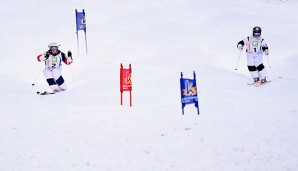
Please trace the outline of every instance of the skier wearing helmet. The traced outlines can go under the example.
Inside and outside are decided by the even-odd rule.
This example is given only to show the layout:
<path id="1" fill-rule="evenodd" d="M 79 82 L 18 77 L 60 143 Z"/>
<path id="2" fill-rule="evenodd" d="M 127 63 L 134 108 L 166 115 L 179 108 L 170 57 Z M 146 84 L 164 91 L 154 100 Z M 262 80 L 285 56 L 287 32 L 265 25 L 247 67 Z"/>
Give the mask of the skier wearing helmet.
<path id="1" fill-rule="evenodd" d="M 62 70 L 62 60 L 65 64 L 69 65 L 73 62 L 72 58 L 72 54 L 71 51 L 68 51 L 67 56 L 62 52 L 59 49 L 60 44 L 53 42 L 55 43 L 50 43 L 48 46 L 49 50 L 43 54 L 38 55 L 37 58 L 38 62 L 45 61 L 45 68 L 43 71 L 47 82 L 54 94 L 61 91 L 66 90 L 67 87 L 63 78 L 61 74 Z"/>
<path id="2" fill-rule="evenodd" d="M 262 31 L 263 30 L 259 27 L 257 26 L 253 28 L 253 30 L 252 35 L 245 38 L 245 39 L 238 42 L 237 47 L 240 51 L 242 51 L 245 44 L 246 49 L 247 61 L 248 69 L 252 78 L 253 78 L 255 83 L 261 81 L 261 83 L 266 83 L 267 81 L 267 75 L 265 67 L 263 64 L 263 53 L 265 53 L 265 55 L 269 55 L 269 50 L 267 45 L 261 35 Z"/>

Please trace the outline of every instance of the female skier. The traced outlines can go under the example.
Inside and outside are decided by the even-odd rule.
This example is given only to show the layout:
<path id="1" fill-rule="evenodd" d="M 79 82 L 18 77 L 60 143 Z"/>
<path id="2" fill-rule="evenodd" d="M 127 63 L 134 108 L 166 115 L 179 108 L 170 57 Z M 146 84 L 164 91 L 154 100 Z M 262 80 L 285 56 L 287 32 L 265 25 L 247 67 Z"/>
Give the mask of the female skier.
<path id="1" fill-rule="evenodd" d="M 68 51 L 67 56 L 62 52 L 58 49 L 60 45 L 54 42 L 55 43 L 50 43 L 48 46 L 49 50 L 43 54 L 38 55 L 37 58 L 38 62 L 45 61 L 45 68 L 43 71 L 47 82 L 53 92 L 54 93 L 55 93 L 66 90 L 68 88 L 67 87 L 63 78 L 61 74 L 62 70 L 62 60 L 65 64 L 69 65 L 73 62 L 72 58 L 72 54 L 71 51 Z"/>

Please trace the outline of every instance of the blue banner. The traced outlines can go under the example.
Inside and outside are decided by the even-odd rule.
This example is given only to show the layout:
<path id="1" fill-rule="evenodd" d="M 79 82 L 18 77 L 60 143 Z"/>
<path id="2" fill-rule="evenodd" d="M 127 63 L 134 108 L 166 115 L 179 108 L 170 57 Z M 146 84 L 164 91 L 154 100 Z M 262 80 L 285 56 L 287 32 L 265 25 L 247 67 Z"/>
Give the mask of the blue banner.
<path id="1" fill-rule="evenodd" d="M 75 9 L 76 15 L 76 26 L 77 32 L 80 30 L 84 30 L 86 33 L 86 21 L 85 12 L 83 8 L 83 12 L 79 12 L 76 10 Z"/>
<path id="2" fill-rule="evenodd" d="M 184 113 L 184 107 L 188 104 L 195 104 L 196 108 L 197 106 L 198 114 L 199 114 L 198 98 L 197 94 L 196 77 L 195 72 L 193 72 L 194 76 L 194 79 L 191 79 L 183 78 L 183 73 L 181 72 L 180 86 L 181 90 L 181 95 L 182 111 L 183 115 Z"/>

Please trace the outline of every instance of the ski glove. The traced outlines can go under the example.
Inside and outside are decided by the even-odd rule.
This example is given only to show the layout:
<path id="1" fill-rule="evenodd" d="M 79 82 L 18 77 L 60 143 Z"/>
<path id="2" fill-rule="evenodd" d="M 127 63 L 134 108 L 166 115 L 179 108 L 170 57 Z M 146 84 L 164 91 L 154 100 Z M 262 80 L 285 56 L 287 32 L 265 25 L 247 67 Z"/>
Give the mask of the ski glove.
<path id="1" fill-rule="evenodd" d="M 267 45 L 263 45 L 265 46 L 262 46 L 262 50 L 264 51 L 265 55 L 269 55 L 269 49 Z"/>
<path id="2" fill-rule="evenodd" d="M 243 49 L 243 45 L 242 44 L 238 44 L 237 47 L 239 51 L 242 51 Z"/>
<path id="3" fill-rule="evenodd" d="M 67 56 L 71 58 L 72 61 L 72 54 L 70 50 L 67 52 Z"/>
<path id="4" fill-rule="evenodd" d="M 44 54 L 45 60 L 47 60 L 49 58 L 50 52 L 48 51 Z"/>
<path id="5" fill-rule="evenodd" d="M 241 52 L 243 50 L 244 42 L 244 41 L 242 40 L 238 42 L 237 47 Z"/>
<path id="6" fill-rule="evenodd" d="M 71 57 L 72 55 L 72 53 L 69 49 L 68 53 L 68 57 Z"/>

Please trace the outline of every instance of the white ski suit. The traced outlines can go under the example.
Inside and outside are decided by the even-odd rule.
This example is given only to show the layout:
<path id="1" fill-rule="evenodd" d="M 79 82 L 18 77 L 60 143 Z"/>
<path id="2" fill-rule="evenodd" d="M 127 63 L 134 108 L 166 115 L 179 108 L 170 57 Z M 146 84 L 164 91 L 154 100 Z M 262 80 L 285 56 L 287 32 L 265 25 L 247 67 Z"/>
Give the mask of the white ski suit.
<path id="1" fill-rule="evenodd" d="M 268 47 L 266 43 L 262 37 L 256 38 L 252 36 L 249 36 L 242 40 L 237 45 L 238 47 L 240 43 L 243 47 L 245 44 L 246 49 L 247 61 L 248 70 L 250 71 L 251 77 L 255 79 L 257 78 L 266 79 L 267 75 L 265 67 L 263 64 L 263 52 L 267 50 L 268 52 Z"/>
<path id="2" fill-rule="evenodd" d="M 67 88 L 66 84 L 61 74 L 62 70 L 62 60 L 65 64 L 70 65 L 73 61 L 71 56 L 67 56 L 62 52 L 59 49 L 56 54 L 53 54 L 50 50 L 45 53 L 40 55 L 38 55 L 37 59 L 39 62 L 44 61 L 45 61 L 45 68 L 43 71 L 48 84 L 52 90 L 53 91 L 66 90 Z"/>

